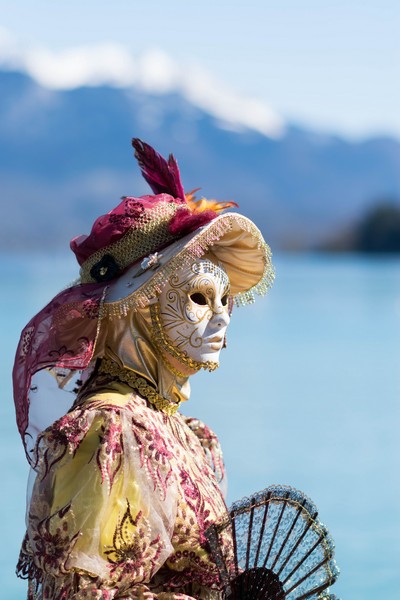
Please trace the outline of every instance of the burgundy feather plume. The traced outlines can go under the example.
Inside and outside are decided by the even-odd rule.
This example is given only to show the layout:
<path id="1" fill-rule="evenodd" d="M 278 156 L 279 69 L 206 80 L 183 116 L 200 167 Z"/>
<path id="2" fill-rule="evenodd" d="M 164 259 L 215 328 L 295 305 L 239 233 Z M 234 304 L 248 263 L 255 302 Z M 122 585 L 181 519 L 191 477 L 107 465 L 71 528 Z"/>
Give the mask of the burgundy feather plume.
<path id="1" fill-rule="evenodd" d="M 179 168 L 176 160 L 172 154 L 169 155 L 168 161 L 164 158 L 149 145 L 138 138 L 132 138 L 132 145 L 135 150 L 135 156 L 137 160 L 143 176 L 148 183 L 155 194 L 166 193 L 171 195 L 175 198 L 179 198 L 182 202 L 186 202 L 184 191 L 180 176 Z"/>

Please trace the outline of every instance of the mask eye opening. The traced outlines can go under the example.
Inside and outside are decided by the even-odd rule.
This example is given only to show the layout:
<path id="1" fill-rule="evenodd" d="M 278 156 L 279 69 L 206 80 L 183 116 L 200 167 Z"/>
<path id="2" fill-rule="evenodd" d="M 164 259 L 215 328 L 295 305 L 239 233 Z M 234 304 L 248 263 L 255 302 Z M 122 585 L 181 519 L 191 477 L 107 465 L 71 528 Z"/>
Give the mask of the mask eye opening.
<path id="1" fill-rule="evenodd" d="M 221 302 L 223 306 L 227 306 L 229 298 L 229 294 L 226 294 L 222 297 Z"/>
<path id="2" fill-rule="evenodd" d="M 190 295 L 190 299 L 196 304 L 203 306 L 208 304 L 206 297 L 201 293 L 200 292 L 196 292 L 191 294 Z"/>

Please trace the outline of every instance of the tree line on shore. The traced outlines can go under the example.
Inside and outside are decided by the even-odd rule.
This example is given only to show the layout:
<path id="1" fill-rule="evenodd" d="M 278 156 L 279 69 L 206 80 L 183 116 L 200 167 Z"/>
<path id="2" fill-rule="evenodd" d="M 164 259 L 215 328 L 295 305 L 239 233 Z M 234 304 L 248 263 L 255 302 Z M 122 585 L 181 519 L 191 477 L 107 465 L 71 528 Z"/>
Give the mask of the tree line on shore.
<path id="1" fill-rule="evenodd" d="M 381 254 L 400 253 L 400 201 L 390 198 L 382 198 L 372 204 L 363 217 L 344 230 L 333 236 L 327 243 L 322 245 L 321 249 L 327 251 L 357 252 Z"/>

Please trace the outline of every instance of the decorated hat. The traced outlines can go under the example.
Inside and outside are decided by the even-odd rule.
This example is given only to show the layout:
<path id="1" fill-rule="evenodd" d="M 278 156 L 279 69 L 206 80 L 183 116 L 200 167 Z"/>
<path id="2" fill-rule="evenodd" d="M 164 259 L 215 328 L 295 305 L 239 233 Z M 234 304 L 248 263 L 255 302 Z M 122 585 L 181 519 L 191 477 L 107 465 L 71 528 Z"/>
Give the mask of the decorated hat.
<path id="1" fill-rule="evenodd" d="M 254 301 L 255 294 L 264 294 L 273 282 L 273 273 L 270 250 L 257 227 L 246 217 L 232 212 L 221 214 L 223 210 L 237 205 L 232 202 L 219 202 L 202 198 L 197 200 L 192 192 L 185 195 L 177 162 L 171 153 L 167 161 L 149 145 L 136 138 L 132 142 L 142 173 L 155 195 L 147 195 L 139 197 L 123 197 L 118 206 L 95 221 L 90 234 L 76 237 L 70 243 L 80 265 L 80 283 L 109 282 L 110 286 L 105 299 L 105 314 L 123 315 L 133 308 L 144 306 L 153 298 L 158 295 L 169 276 L 178 268 L 191 263 L 212 249 L 217 261 L 222 263 L 230 279 L 232 294 L 237 304 L 245 304 Z"/>

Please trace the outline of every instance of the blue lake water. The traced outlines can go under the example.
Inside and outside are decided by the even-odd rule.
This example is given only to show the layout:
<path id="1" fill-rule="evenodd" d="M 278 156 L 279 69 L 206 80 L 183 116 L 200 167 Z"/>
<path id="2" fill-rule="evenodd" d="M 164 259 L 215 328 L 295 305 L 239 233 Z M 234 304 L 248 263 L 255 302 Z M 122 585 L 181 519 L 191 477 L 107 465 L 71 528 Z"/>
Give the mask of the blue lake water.
<path id="1" fill-rule="evenodd" d="M 318 505 L 321 518 L 335 538 L 341 575 L 332 590 L 344 600 L 397 600 L 400 557 L 400 482 L 399 467 L 400 445 L 400 260 L 337 256 L 276 256 L 277 282 L 266 298 L 249 307 L 234 310 L 228 338 L 228 347 L 221 356 L 221 366 L 218 372 L 197 374 L 192 381 L 192 397 L 183 412 L 202 418 L 217 432 L 223 444 L 229 479 L 229 502 L 274 483 L 289 484 L 306 492 Z M 2 255 L 1 333 L 1 362 L 2 402 L 0 407 L 2 491 L 0 511 L 2 517 L 1 572 L 1 596 L 9 600 L 23 600 L 26 584 L 15 579 L 14 569 L 24 529 L 25 491 L 27 472 L 24 455 L 14 422 L 10 376 L 15 348 L 21 328 L 55 293 L 77 275 L 72 258 L 43 256 L 19 257 Z"/>

